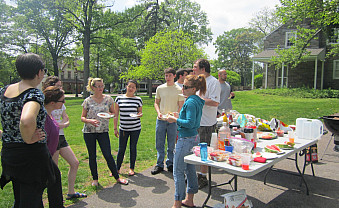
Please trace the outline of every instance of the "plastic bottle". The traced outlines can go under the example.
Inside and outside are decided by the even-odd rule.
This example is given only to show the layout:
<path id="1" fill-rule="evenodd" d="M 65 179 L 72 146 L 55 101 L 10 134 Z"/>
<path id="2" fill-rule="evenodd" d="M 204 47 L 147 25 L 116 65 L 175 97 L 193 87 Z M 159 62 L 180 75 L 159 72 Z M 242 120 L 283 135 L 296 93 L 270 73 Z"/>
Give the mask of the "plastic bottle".
<path id="1" fill-rule="evenodd" d="M 230 146 L 229 140 L 227 140 L 231 137 L 231 133 L 229 127 L 227 126 L 227 122 L 223 122 L 223 126 L 219 129 L 218 142 L 218 149 L 221 150 L 225 150 L 225 145 L 228 146 Z"/>
<path id="2" fill-rule="evenodd" d="M 207 161 L 208 152 L 207 147 L 207 143 L 199 143 L 200 148 L 200 152 L 201 160 L 203 161 Z"/>
<path id="3" fill-rule="evenodd" d="M 248 131 L 247 129 L 247 133 L 251 133 L 250 132 L 252 133 L 251 138 L 252 139 L 247 139 L 253 142 L 254 144 L 254 148 L 256 148 L 257 142 L 257 129 L 256 125 L 253 121 L 253 118 L 250 118 L 245 128 L 248 129 L 253 129 L 253 131 Z"/>

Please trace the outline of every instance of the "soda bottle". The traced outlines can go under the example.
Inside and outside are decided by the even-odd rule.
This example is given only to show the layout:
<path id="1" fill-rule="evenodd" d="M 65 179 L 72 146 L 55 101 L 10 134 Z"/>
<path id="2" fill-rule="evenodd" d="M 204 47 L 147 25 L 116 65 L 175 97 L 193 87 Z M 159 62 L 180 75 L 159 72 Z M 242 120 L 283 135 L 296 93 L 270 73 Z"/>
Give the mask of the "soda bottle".
<path id="1" fill-rule="evenodd" d="M 227 146 L 231 146 L 230 145 L 228 138 L 232 137 L 231 136 L 231 133 L 229 127 L 227 126 L 227 122 L 223 122 L 223 126 L 219 129 L 218 142 L 218 149 L 221 150 L 225 150 L 225 145 Z"/>

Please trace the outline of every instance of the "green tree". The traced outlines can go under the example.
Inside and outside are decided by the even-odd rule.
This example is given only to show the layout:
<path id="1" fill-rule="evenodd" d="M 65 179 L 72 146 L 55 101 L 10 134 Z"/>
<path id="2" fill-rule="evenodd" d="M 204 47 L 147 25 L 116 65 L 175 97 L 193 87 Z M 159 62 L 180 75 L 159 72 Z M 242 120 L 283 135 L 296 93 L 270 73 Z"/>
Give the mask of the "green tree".
<path id="1" fill-rule="evenodd" d="M 201 45 L 210 43 L 212 40 L 212 35 L 211 28 L 208 27 L 209 23 L 207 16 L 205 12 L 201 10 L 200 4 L 193 2 L 189 0 L 169 0 L 164 2 L 170 14 L 170 24 L 168 29 L 172 31 L 175 30 L 182 31 L 187 34 L 191 35 L 193 42 Z"/>
<path id="2" fill-rule="evenodd" d="M 315 38 L 320 31 L 324 31 L 325 38 L 330 39 L 332 35 L 333 28 L 339 28 L 339 1 L 335 0 L 280 0 L 282 6 L 277 8 L 278 12 L 277 14 L 282 18 L 283 23 L 287 23 L 296 28 L 296 33 L 297 39 L 291 40 L 294 43 L 292 47 L 285 49 L 278 48 L 276 51 L 279 55 L 272 60 L 279 66 L 283 63 L 291 65 L 293 67 L 297 66 L 300 62 L 309 56 L 309 53 L 305 50 L 309 45 L 311 40 Z M 330 56 L 339 54 L 339 44 L 332 44 L 329 48 L 327 55 Z M 305 21 L 309 21 L 313 27 L 309 28 L 301 28 L 299 24 Z"/>
<path id="3" fill-rule="evenodd" d="M 216 47 L 216 51 L 218 54 L 218 58 L 216 66 L 222 68 L 226 68 L 236 72 L 240 74 L 241 78 L 241 85 L 246 86 L 250 81 L 252 66 L 252 62 L 250 57 L 254 54 L 259 50 L 258 43 L 263 35 L 259 32 L 253 29 L 240 28 L 238 29 L 234 29 L 230 31 L 225 32 L 221 35 L 217 37 L 217 39 L 214 44 Z"/>
<path id="4" fill-rule="evenodd" d="M 58 76 L 58 58 L 68 52 L 67 46 L 74 42 L 74 37 L 70 38 L 71 34 L 72 36 L 73 28 L 71 24 L 70 24 L 58 14 L 58 10 L 54 9 L 51 1 L 43 0 L 17 0 L 17 6 L 15 10 L 15 15 L 14 20 L 19 27 L 25 29 L 30 30 L 39 37 L 43 38 L 43 44 L 40 43 L 39 45 L 46 48 L 49 52 L 53 61 L 54 76 Z M 34 47 L 38 48 L 38 44 Z"/>
<path id="5" fill-rule="evenodd" d="M 195 60 L 204 56 L 202 50 L 198 49 L 191 39 L 190 36 L 182 32 L 174 31 L 163 32 L 159 32 L 148 41 L 144 50 L 141 51 L 141 65 L 136 67 L 132 67 L 128 72 L 123 74 L 122 78 L 146 79 L 147 78 L 155 80 L 163 80 L 164 78 L 163 69 L 170 67 L 177 69 L 182 68 L 186 66 L 191 66 Z"/>

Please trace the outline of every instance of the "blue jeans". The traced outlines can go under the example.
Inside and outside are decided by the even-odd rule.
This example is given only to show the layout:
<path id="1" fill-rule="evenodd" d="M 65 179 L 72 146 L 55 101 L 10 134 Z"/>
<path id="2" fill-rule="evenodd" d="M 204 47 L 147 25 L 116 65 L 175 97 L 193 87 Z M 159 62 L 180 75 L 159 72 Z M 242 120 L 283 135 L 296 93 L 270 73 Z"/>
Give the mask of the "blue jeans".
<path id="1" fill-rule="evenodd" d="M 167 155 L 166 166 L 168 167 L 173 165 L 173 152 L 175 147 L 175 143 L 177 135 L 177 124 L 175 123 L 171 123 L 157 119 L 156 124 L 156 140 L 157 160 L 157 164 L 156 166 L 164 168 L 165 148 L 166 136 L 167 134 Z"/>
<path id="2" fill-rule="evenodd" d="M 111 172 L 115 179 L 119 179 L 119 176 L 115 162 L 115 161 L 111 153 L 110 139 L 109 138 L 108 132 L 103 132 L 105 133 L 84 133 L 84 138 L 88 152 L 89 156 L 89 164 L 93 180 L 98 180 L 97 164 L 96 157 L 96 141 L 98 141 L 100 148 L 109 168 Z"/>
<path id="3" fill-rule="evenodd" d="M 125 152 L 127 145 L 128 139 L 130 136 L 130 169 L 134 169 L 137 155 L 137 144 L 140 133 L 141 130 L 131 131 L 127 131 L 119 130 L 119 147 L 117 159 L 117 169 L 120 170 L 121 166 L 122 163 L 124 158 Z"/>
<path id="4" fill-rule="evenodd" d="M 186 187 L 185 182 L 185 173 L 187 180 L 187 193 L 194 194 L 198 192 L 198 183 L 195 165 L 191 164 L 184 163 L 184 157 L 188 155 L 193 153 L 192 150 L 193 147 L 198 145 L 200 141 L 199 135 L 189 137 L 185 137 L 183 138 L 179 137 L 176 145 L 174 157 L 174 166 L 173 175 L 175 183 L 175 201 L 181 201 L 185 199 L 186 195 L 185 191 Z"/>

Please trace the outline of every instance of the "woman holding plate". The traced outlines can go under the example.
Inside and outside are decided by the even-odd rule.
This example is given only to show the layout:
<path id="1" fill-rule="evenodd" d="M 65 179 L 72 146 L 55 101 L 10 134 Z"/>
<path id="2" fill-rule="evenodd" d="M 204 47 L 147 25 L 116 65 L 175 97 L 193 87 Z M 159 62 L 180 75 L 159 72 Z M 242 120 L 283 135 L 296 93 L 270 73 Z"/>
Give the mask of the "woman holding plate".
<path id="1" fill-rule="evenodd" d="M 110 170 L 112 174 L 119 184 L 127 185 L 128 181 L 119 177 L 115 162 L 111 153 L 111 149 L 109 135 L 108 133 L 109 129 L 109 120 L 114 114 L 114 102 L 112 97 L 103 94 L 104 86 L 103 80 L 100 78 L 88 78 L 87 92 L 88 91 L 94 94 L 85 99 L 82 105 L 83 107 L 81 118 L 81 121 L 85 123 L 83 130 L 84 138 L 89 155 L 89 164 L 91 172 L 93 179 L 92 186 L 98 186 L 98 175 L 96 157 L 96 141 L 98 141 L 100 148 Z"/>
<path id="2" fill-rule="evenodd" d="M 121 96 L 117 96 L 115 100 L 115 113 L 116 117 L 114 120 L 114 130 L 115 136 L 119 138 L 119 147 L 117 159 L 117 168 L 119 172 L 123 161 L 127 144 L 128 139 L 130 136 L 130 167 L 128 175 L 132 177 L 135 173 L 134 171 L 137 154 L 137 144 L 141 129 L 140 117 L 142 117 L 142 99 L 139 97 L 134 95 L 139 84 L 134 80 L 129 80 L 127 83 L 126 94 Z M 119 112 L 120 114 L 120 120 L 119 133 L 117 127 Z"/>

